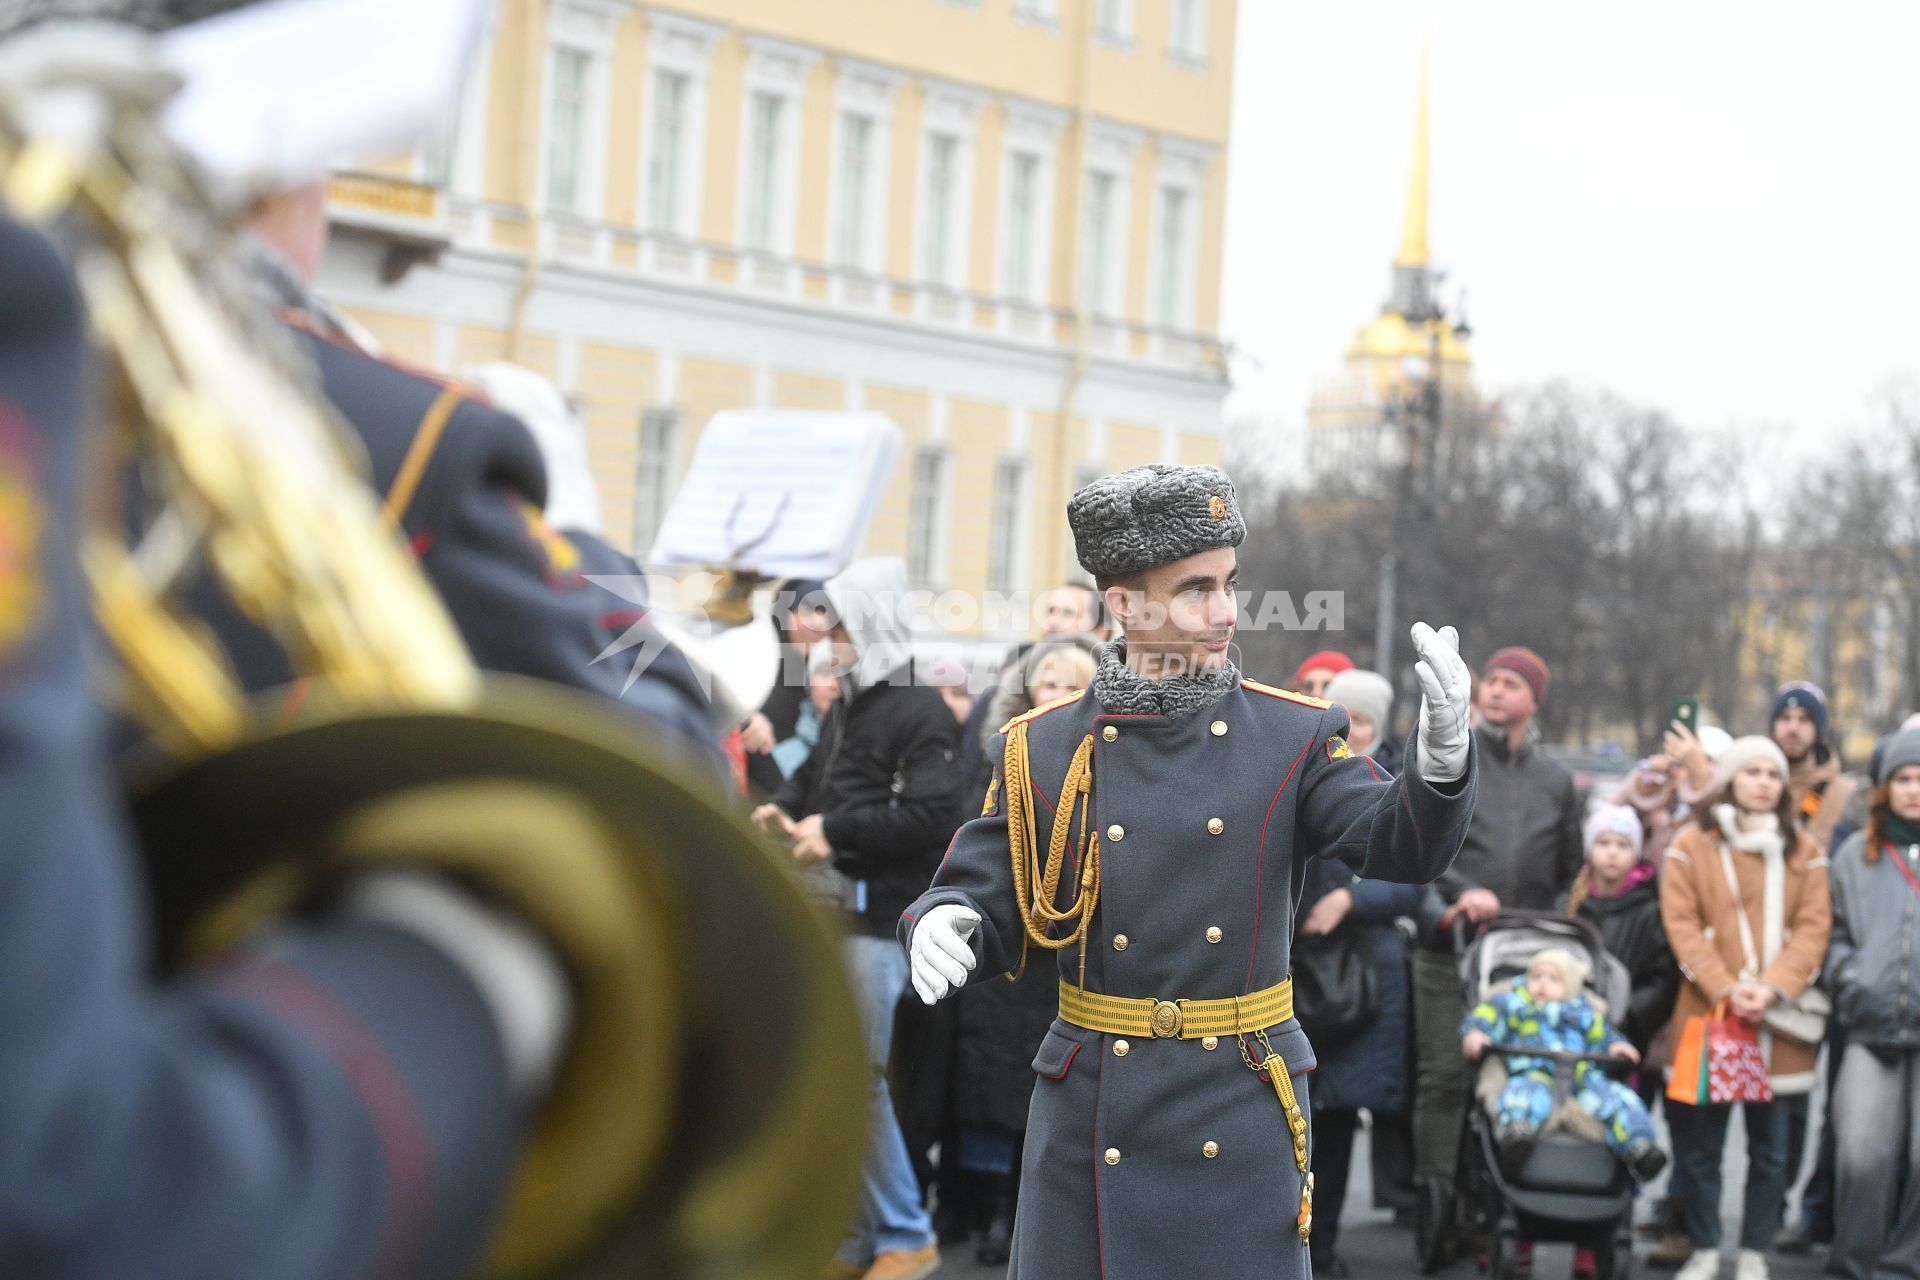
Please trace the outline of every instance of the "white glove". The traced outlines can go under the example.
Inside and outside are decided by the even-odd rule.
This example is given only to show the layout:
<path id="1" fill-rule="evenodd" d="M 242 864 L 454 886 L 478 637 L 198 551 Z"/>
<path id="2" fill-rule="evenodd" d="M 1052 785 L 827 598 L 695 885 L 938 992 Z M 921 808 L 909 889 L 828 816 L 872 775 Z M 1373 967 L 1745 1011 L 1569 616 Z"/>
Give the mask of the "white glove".
<path id="1" fill-rule="evenodd" d="M 1421 777 L 1430 783 L 1441 784 L 1455 782 L 1465 774 L 1469 755 L 1471 674 L 1458 652 L 1458 635 L 1455 627 L 1444 627 L 1438 632 L 1423 622 L 1412 626 L 1412 640 L 1419 658 L 1415 668 L 1423 693 L 1417 744 L 1417 766 Z"/>
<path id="2" fill-rule="evenodd" d="M 967 940 L 977 928 L 980 918 L 974 910 L 950 903 L 936 906 L 920 919 L 911 936 L 909 952 L 912 984 L 925 1004 L 931 1005 L 965 984 L 968 973 L 977 965 L 977 959 Z"/>
<path id="3" fill-rule="evenodd" d="M 341 905 L 351 918 L 379 923 L 409 933 L 441 952 L 472 981 L 492 1016 L 505 1057 L 509 1081 L 518 1097 L 542 1095 L 564 1049 L 573 1003 L 565 972 L 544 940 L 519 920 L 494 909 L 440 876 L 410 871 L 382 871 L 363 876 L 346 887 Z"/>

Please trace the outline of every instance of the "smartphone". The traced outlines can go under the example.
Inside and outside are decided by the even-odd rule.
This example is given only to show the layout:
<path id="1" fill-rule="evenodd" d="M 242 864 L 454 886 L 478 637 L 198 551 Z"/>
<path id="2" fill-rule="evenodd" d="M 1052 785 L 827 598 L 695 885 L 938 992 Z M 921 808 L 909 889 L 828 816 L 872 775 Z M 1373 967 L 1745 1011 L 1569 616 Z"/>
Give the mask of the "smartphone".
<path id="1" fill-rule="evenodd" d="M 1674 700 L 1671 719 L 1684 725 L 1689 732 L 1697 736 L 1699 731 L 1699 720 L 1700 704 L 1698 699 L 1693 697 L 1685 697 Z"/>

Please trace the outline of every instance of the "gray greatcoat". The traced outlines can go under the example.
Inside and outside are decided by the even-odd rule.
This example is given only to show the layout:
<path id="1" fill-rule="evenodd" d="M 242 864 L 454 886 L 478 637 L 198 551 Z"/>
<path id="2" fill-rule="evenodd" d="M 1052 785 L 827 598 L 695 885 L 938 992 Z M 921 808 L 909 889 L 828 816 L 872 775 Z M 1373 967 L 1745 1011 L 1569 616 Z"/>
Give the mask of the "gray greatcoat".
<path id="1" fill-rule="evenodd" d="M 1042 851 L 1071 755 L 1090 734 L 1094 740 L 1091 812 L 1101 837 L 1102 884 L 1086 952 L 1086 987 L 1094 993 L 1160 999 L 1222 999 L 1271 987 L 1287 976 L 1295 910 L 1308 856 L 1337 855 L 1366 878 L 1429 882 L 1449 866 L 1471 813 L 1475 765 L 1444 793 L 1416 775 L 1382 781 L 1365 759 L 1345 753 L 1346 715 L 1339 708 L 1244 680 L 1209 708 L 1181 717 L 1107 714 L 1091 693 L 1038 710 L 1028 719 L 1032 806 Z M 1284 1114 L 1273 1087 L 1247 1068 L 1234 1041 L 1160 1040 L 1108 1036 L 1055 1021 L 1037 1054 L 1011 1280 L 1160 1280 L 1185 1275 L 1258 1275 L 1276 1280 L 1310 1275 L 1309 1259 L 1296 1225 L 1301 1183 Z M 933 886 L 902 917 L 902 941 L 929 908 L 960 903 L 981 914 L 973 982 L 995 980 L 1019 961 L 1023 931 L 1014 899 L 1000 767 L 984 813 L 959 830 Z M 1269 1032 L 1310 1115 L 1307 1080 L 1316 1058 L 1296 1021 Z M 1057 953 L 1061 977 L 1077 980 L 1079 956 L 1071 949 Z M 1004 761 L 1004 733 L 990 747 L 991 758 Z M 1049 956 L 1035 947 L 1027 962 L 1045 965 Z"/>

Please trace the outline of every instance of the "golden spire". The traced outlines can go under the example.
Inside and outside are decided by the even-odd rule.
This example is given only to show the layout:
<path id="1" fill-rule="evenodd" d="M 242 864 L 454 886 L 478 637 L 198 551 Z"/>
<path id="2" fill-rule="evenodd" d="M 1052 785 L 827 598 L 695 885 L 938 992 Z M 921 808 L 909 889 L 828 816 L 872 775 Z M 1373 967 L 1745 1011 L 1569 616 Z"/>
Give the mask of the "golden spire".
<path id="1" fill-rule="evenodd" d="M 1429 130 L 1431 63 L 1431 32 L 1424 42 L 1414 147 L 1401 245 L 1393 263 L 1396 267 L 1421 268 L 1429 264 L 1429 251 L 1427 230 Z"/>

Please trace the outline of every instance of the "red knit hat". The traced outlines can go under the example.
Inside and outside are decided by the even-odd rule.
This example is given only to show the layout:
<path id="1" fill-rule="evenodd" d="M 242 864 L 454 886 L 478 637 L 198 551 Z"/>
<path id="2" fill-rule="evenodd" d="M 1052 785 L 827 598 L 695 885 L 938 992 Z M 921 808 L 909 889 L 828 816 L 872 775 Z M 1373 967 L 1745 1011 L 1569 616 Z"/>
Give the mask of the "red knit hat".
<path id="1" fill-rule="evenodd" d="M 1550 669 L 1537 653 L 1523 646 L 1509 646 L 1494 653 L 1485 665 L 1484 670 L 1505 669 L 1517 674 L 1530 688 L 1538 705 L 1544 705 L 1551 679 Z"/>
<path id="2" fill-rule="evenodd" d="M 1323 669 L 1335 674 L 1355 669 L 1355 664 L 1352 659 L 1337 651 L 1328 650 L 1318 652 L 1310 656 L 1301 663 L 1294 673 L 1291 688 L 1298 689 L 1301 685 L 1305 675 L 1309 670 Z"/>

